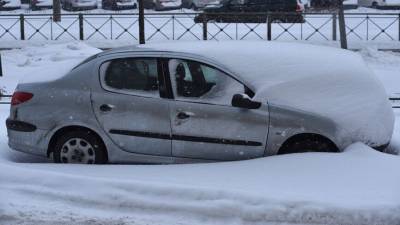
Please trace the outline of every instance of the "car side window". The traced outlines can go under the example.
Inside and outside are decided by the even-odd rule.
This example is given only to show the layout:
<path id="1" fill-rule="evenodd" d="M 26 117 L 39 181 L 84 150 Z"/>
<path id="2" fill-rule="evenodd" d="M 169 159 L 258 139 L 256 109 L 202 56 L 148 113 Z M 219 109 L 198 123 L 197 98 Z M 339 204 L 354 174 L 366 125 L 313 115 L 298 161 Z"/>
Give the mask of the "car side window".
<path id="1" fill-rule="evenodd" d="M 244 85 L 220 70 L 208 65 L 194 61 L 178 59 L 170 59 L 168 63 L 169 71 L 171 78 L 174 95 L 176 100 L 186 100 L 223 105 L 231 105 L 231 101 L 234 94 L 240 94 L 245 93 L 245 89 Z"/>
<path id="2" fill-rule="evenodd" d="M 157 59 L 153 58 L 119 58 L 104 62 L 100 67 L 100 72 L 104 86 L 111 91 L 115 91 L 123 93 L 129 93 L 153 96 L 159 96 L 159 91 L 157 63 Z"/>

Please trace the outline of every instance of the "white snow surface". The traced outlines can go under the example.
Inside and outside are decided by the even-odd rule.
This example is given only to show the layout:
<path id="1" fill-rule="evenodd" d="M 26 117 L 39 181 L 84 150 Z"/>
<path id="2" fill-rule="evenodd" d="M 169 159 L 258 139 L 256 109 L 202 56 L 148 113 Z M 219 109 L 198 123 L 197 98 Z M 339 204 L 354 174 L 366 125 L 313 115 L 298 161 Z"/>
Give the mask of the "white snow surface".
<path id="1" fill-rule="evenodd" d="M 40 82 L 52 80 L 55 80 L 63 76 L 68 72 L 76 65 L 86 58 L 101 51 L 101 50 L 89 46 L 80 42 L 72 42 L 60 44 L 28 46 L 18 49 L 1 52 L 2 56 L 3 72 L 7 77 L 0 77 L 0 88 L 3 87 L 8 92 L 13 92 L 17 83 L 32 82 Z"/>
<path id="2" fill-rule="evenodd" d="M 255 91 L 255 100 L 294 108 L 324 117 L 333 120 L 338 125 L 337 135 L 345 147 L 355 141 L 368 142 L 376 146 L 388 143 L 392 134 L 394 118 L 384 87 L 364 62 L 362 58 L 356 53 L 335 48 L 306 44 L 278 42 L 252 41 L 231 41 L 221 42 L 197 41 L 195 42 L 176 42 L 139 45 L 141 47 L 167 51 L 172 51 L 197 54 L 218 62 L 231 70 L 241 80 L 247 82 Z"/>
<path id="3" fill-rule="evenodd" d="M 48 160 L 13 151 L 7 145 L 6 129 L 3 122 L 0 132 L 0 224 L 139 224 L 161 224 L 319 224 L 357 224 L 396 225 L 400 223 L 400 156 L 378 152 L 360 143 L 356 143 L 350 146 L 342 153 L 312 153 L 277 156 L 236 162 L 178 165 L 63 165 L 53 164 Z M 39 80 L 52 79 L 67 71 L 88 56 L 100 51 L 77 42 L 53 46 L 47 45 L 4 52 L 5 77 L 0 78 L 0 86 L 10 93 L 20 78 L 40 76 Z M 374 49 L 364 49 L 360 54 L 383 82 L 388 96 L 400 92 L 399 62 L 400 55 L 395 53 L 379 52 Z M 397 153 L 400 149 L 400 119 L 396 119 L 395 129 L 389 151 Z M 0 105 L 0 121 L 4 121 L 9 113 L 9 105 Z M 24 58 L 41 58 L 19 66 Z M 61 60 L 52 60 L 61 54 L 53 48 L 63 51 Z M 400 111 L 395 111 L 396 118 L 400 118 Z"/>

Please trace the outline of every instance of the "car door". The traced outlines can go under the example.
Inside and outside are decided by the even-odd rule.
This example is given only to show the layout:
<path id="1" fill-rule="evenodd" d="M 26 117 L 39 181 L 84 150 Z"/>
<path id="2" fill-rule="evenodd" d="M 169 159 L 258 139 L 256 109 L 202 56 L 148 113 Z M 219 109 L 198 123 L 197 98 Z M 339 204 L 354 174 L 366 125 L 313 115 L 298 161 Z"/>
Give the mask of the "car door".
<path id="1" fill-rule="evenodd" d="M 100 124 L 104 130 L 112 140 L 116 144 L 125 151 L 150 155 L 167 156 L 171 156 L 171 131 L 169 109 L 169 103 L 165 100 L 161 98 L 159 90 L 162 86 L 160 71 L 161 66 L 156 58 L 147 57 L 143 58 L 133 57 L 118 57 L 103 61 L 99 67 L 99 73 L 102 90 L 98 91 L 92 92 L 92 103 L 95 114 Z"/>
<path id="2" fill-rule="evenodd" d="M 172 133 L 172 155 L 176 157 L 183 157 L 214 160 L 235 160 L 259 157 L 264 155 L 267 137 L 268 127 L 268 111 L 265 103 L 260 109 L 245 109 L 231 106 L 231 101 L 234 94 L 244 94 L 249 92 L 244 85 L 227 74 L 216 68 L 196 61 L 170 58 L 166 64 L 168 71 L 175 100 L 171 102 L 170 110 Z"/>

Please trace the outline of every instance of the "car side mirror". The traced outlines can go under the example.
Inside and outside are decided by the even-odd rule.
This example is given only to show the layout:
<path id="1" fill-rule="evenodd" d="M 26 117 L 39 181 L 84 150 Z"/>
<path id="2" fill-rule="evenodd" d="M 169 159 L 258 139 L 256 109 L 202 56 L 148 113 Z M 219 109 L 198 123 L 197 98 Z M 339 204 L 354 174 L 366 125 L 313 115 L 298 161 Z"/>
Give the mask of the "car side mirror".
<path id="1" fill-rule="evenodd" d="M 252 109 L 257 109 L 261 107 L 261 103 L 256 101 L 252 101 L 247 95 L 241 94 L 235 94 L 232 99 L 232 106 L 241 108 Z"/>

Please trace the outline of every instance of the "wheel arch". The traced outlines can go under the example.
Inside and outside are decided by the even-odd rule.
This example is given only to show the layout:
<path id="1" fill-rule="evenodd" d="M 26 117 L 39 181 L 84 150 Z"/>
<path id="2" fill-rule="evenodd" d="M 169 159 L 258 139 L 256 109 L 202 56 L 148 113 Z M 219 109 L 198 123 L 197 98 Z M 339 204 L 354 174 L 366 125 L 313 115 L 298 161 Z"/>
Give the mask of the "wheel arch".
<path id="1" fill-rule="evenodd" d="M 315 133 L 299 133 L 295 134 L 285 140 L 279 149 L 277 154 L 284 154 L 285 152 L 291 144 L 301 141 L 309 139 L 316 139 L 322 142 L 327 144 L 332 147 L 333 151 L 331 152 L 338 152 L 340 151 L 336 143 L 329 138 L 323 135 Z"/>
<path id="2" fill-rule="evenodd" d="M 47 150 L 47 156 L 48 158 L 53 151 L 53 150 L 58 138 L 64 134 L 71 131 L 86 131 L 91 133 L 99 139 L 105 150 L 105 154 L 108 161 L 108 151 L 105 143 L 102 137 L 95 131 L 94 130 L 87 127 L 76 125 L 71 125 L 69 126 L 65 126 L 58 129 L 50 138 Z"/>

